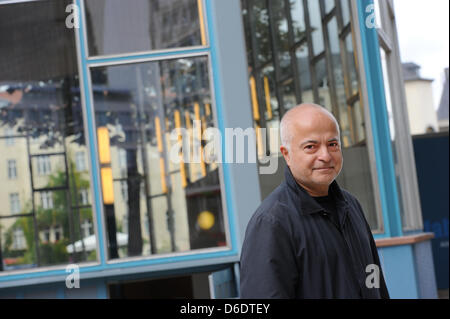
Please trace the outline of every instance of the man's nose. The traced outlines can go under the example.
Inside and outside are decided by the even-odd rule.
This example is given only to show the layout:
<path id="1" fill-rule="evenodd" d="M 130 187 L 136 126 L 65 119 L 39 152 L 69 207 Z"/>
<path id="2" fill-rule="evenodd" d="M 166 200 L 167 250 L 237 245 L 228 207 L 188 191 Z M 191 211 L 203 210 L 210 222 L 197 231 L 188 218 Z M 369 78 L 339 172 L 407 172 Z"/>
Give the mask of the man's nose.
<path id="1" fill-rule="evenodd" d="M 325 146 L 326 147 L 321 147 L 319 151 L 319 155 L 318 159 L 322 161 L 327 162 L 331 161 L 332 158 L 327 147 Z"/>

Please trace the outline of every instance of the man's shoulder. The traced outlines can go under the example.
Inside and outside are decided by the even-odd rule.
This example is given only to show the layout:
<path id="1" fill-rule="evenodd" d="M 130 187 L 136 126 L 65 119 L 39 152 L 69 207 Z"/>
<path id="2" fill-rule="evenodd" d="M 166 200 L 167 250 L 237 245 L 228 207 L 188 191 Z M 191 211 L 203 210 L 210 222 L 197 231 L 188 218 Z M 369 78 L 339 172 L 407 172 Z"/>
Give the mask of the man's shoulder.
<path id="1" fill-rule="evenodd" d="M 350 208 L 349 212 L 353 215 L 357 216 L 365 221 L 366 221 L 366 218 L 361 204 L 355 195 L 346 190 L 341 188 L 341 192 L 344 198 L 347 202 Z"/>
<path id="2" fill-rule="evenodd" d="M 253 215 L 251 219 L 263 219 L 270 222 L 275 223 L 281 223 L 287 219 L 287 214 L 291 209 L 289 204 L 289 196 L 287 190 L 285 182 L 282 182 L 277 188 L 264 199 L 258 208 Z"/>
<path id="3" fill-rule="evenodd" d="M 353 201 L 354 200 L 356 200 L 356 197 L 351 193 L 347 190 L 341 187 L 340 190 L 344 198 L 344 199 L 349 200 L 349 199 Z"/>
<path id="4" fill-rule="evenodd" d="M 354 195 L 347 190 L 343 188 L 340 188 L 342 194 L 344 199 L 348 202 L 353 206 L 356 205 L 356 206 L 360 206 L 360 204 L 358 200 L 355 195 Z"/>

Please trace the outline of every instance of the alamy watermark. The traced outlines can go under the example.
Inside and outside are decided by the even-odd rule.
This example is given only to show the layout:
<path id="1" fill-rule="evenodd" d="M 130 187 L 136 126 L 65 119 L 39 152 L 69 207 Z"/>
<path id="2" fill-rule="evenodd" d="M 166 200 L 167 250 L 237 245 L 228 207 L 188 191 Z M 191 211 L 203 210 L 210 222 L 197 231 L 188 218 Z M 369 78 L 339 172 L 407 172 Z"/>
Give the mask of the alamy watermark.
<path id="1" fill-rule="evenodd" d="M 273 156 L 267 155 L 267 137 L 270 137 L 270 147 L 272 151 L 278 152 L 279 144 L 278 138 L 280 129 L 276 128 L 265 129 L 267 128 L 225 128 L 224 135 L 218 128 L 210 127 L 201 132 L 202 122 L 199 120 L 193 120 L 193 129 L 179 128 L 173 129 L 169 134 L 170 139 L 173 143 L 168 148 L 168 158 L 172 163 L 177 164 L 183 163 L 188 164 L 205 162 L 209 164 L 228 163 L 235 163 L 239 164 L 248 163 L 255 163 L 259 160 L 259 174 L 272 174 L 276 172 L 278 167 L 278 156 Z"/>
<path id="2" fill-rule="evenodd" d="M 70 264 L 66 266 L 66 273 L 69 273 L 66 278 L 65 283 L 67 288 L 70 289 L 76 288 L 80 288 L 80 275 L 79 266 L 76 264 Z"/>
<path id="3" fill-rule="evenodd" d="M 79 29 L 80 25 L 80 8 L 75 4 L 70 4 L 66 6 L 65 12 L 70 14 L 66 17 L 65 23 L 66 27 L 70 29 L 74 28 Z"/>
<path id="4" fill-rule="evenodd" d="M 366 17 L 365 22 L 366 27 L 370 29 L 374 28 L 379 29 L 380 27 L 379 23 L 378 25 L 376 10 L 375 12 L 376 9 L 374 4 L 369 4 L 367 7 L 366 5 L 365 12 L 370 14 Z"/>
<path id="5" fill-rule="evenodd" d="M 378 265 L 374 264 L 370 264 L 366 267 L 365 272 L 370 274 L 366 277 L 366 279 L 365 283 L 367 288 L 371 289 L 372 288 L 380 288 L 380 270 Z"/>

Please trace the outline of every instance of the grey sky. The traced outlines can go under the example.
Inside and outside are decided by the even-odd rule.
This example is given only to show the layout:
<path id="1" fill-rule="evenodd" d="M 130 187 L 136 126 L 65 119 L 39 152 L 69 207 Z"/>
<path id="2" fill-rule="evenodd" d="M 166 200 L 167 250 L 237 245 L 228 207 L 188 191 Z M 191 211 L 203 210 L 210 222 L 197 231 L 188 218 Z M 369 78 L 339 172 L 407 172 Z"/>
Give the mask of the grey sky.
<path id="1" fill-rule="evenodd" d="M 434 105 L 437 108 L 442 90 L 444 73 L 443 75 L 444 68 L 449 67 L 449 0 L 394 0 L 401 55 L 402 62 L 413 62 L 421 66 L 421 73 L 422 77 L 435 80 L 433 83 Z"/>

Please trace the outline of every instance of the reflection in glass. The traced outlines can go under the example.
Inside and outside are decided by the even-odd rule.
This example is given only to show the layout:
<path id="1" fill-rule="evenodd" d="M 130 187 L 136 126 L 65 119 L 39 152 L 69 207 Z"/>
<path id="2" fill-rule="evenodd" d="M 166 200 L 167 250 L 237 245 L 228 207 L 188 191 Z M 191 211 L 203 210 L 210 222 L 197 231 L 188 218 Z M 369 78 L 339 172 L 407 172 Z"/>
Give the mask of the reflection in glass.
<path id="1" fill-rule="evenodd" d="M 347 104 L 347 100 L 345 86 L 345 78 L 343 66 L 340 53 L 339 38 L 338 26 L 336 17 L 333 17 L 327 25 L 330 44 L 332 62 L 333 64 L 333 72 L 332 72 L 334 79 L 337 101 L 336 102 L 338 110 L 338 114 L 335 115 L 340 125 L 341 133 L 341 140 L 343 147 L 348 147 L 353 143 L 351 122 L 352 123 L 351 115 L 349 112 L 349 107 Z"/>
<path id="2" fill-rule="evenodd" d="M 261 65 L 271 60 L 272 58 L 272 49 L 270 39 L 269 20 L 267 4 L 266 0 L 254 0 L 244 5 L 250 6 L 250 10 L 245 18 L 248 26 L 250 27 L 245 29 L 248 35 L 254 41 L 255 45 L 253 46 L 252 59 L 256 65 Z"/>
<path id="3" fill-rule="evenodd" d="M 351 33 L 346 37 L 345 42 L 347 53 L 346 57 L 347 57 L 348 66 L 350 75 L 349 81 L 350 85 L 351 93 L 356 95 L 359 91 L 357 73 L 355 58 L 354 51 L 353 42 Z"/>
<path id="4" fill-rule="evenodd" d="M 384 88 L 386 104 L 387 109 L 391 141 L 392 141 L 391 145 L 393 150 L 394 165 L 396 177 L 397 187 L 398 194 L 401 196 L 403 191 L 402 188 L 402 183 L 400 182 L 400 178 L 398 148 L 398 138 L 396 135 L 393 111 L 392 106 L 391 87 L 387 64 L 388 54 L 384 49 L 380 47 L 381 66 L 382 66 Z M 399 200 L 400 210 L 401 217 L 404 230 L 409 228 L 411 229 L 415 226 L 411 220 L 411 214 L 405 214 L 403 200 Z"/>
<path id="5" fill-rule="evenodd" d="M 264 76 L 280 75 L 273 83 L 269 80 L 270 90 L 277 94 L 277 98 L 281 112 L 294 106 L 299 102 L 316 102 L 334 112 L 341 129 L 341 137 L 346 165 L 340 176 L 341 185 L 357 195 L 364 208 L 370 225 L 373 230 L 378 230 L 382 219 L 376 214 L 371 171 L 367 142 L 364 111 L 359 99 L 359 87 L 350 21 L 349 1 L 345 0 L 289 0 L 292 25 L 286 25 L 283 7 L 287 1 L 276 1 L 267 8 L 267 0 L 241 0 L 244 10 L 243 15 L 246 28 L 247 53 L 262 50 L 263 46 L 256 44 L 265 43 L 263 59 L 249 59 L 249 77 L 263 80 Z M 282 182 L 284 162 L 281 158 L 278 172 L 271 176 L 260 175 L 261 194 L 263 198 Z M 266 93 L 262 84 L 250 86 L 254 99 L 262 103 L 265 99 Z M 280 118 L 275 116 L 271 121 L 256 123 L 267 128 L 278 127 Z M 272 38 L 270 21 L 280 21 L 274 26 L 277 33 L 276 42 Z M 306 26 L 309 21 L 311 28 L 311 36 L 306 37 Z M 326 15 L 322 19 L 320 9 L 321 1 Z M 293 29 L 293 37 L 289 38 L 287 33 Z M 271 153 L 275 156 L 280 155 L 272 150 L 271 146 Z M 276 141 L 275 137 L 270 135 L 270 141 Z M 265 15 L 261 14 L 263 7 Z M 277 43 L 283 44 L 280 48 Z M 278 50 L 273 52 L 268 49 Z M 297 68 L 294 73 L 292 68 Z"/>
<path id="6" fill-rule="evenodd" d="M 209 127 L 214 127 L 208 76 L 207 57 L 181 59 L 92 68 L 94 103 L 101 170 L 106 170 L 102 178 L 103 196 L 107 225 L 109 258 L 116 258 L 185 251 L 202 248 L 226 246 L 226 240 L 219 179 L 219 169 L 217 164 L 210 164 L 201 154 L 204 146 L 201 142 L 202 133 Z"/>
<path id="7" fill-rule="evenodd" d="M 284 82 L 282 87 L 283 97 L 283 103 L 286 110 L 290 109 L 296 105 L 295 90 L 294 84 L 292 79 L 290 79 Z"/>
<path id="8" fill-rule="evenodd" d="M 334 7 L 334 0 L 324 0 L 325 6 L 325 14 L 328 14 Z M 336 0 L 339 1 L 343 1 L 341 0 Z"/>
<path id="9" fill-rule="evenodd" d="M 351 0 L 338 0 L 337 3 L 339 3 L 341 7 L 342 17 L 344 26 L 351 22 L 350 14 L 350 5 L 349 1 Z"/>
<path id="10" fill-rule="evenodd" d="M 8 45 L 0 46 L 0 152 L 0 167 L 5 167 L 9 162 L 9 177 L 4 173 L 0 174 L 0 270 L 10 270 L 97 260 L 96 247 L 80 240 L 89 238 L 96 243 L 92 228 L 83 232 L 83 223 L 93 224 L 92 210 L 89 203 L 79 201 L 81 192 L 90 193 L 89 173 L 85 167 L 81 170 L 76 170 L 76 161 L 89 161 L 77 154 L 88 154 L 85 140 L 73 29 L 65 28 L 65 7 L 73 1 L 58 1 L 54 0 L 4 5 L 0 6 L 0 37 L 8 40 Z M 39 21 L 38 28 L 29 21 Z"/>
<path id="11" fill-rule="evenodd" d="M 302 40 L 305 35 L 306 27 L 305 28 L 304 15 L 303 0 L 290 0 L 290 7 L 293 27 L 294 33 L 294 42 L 298 42 L 298 41 Z"/>
<path id="12" fill-rule="evenodd" d="M 292 65 L 290 59 L 290 47 L 288 33 L 288 21 L 285 12 L 286 12 L 285 5 L 285 1 L 274 1 L 269 3 L 269 7 L 272 17 L 270 21 L 269 28 L 273 30 L 274 34 L 272 38 L 273 44 L 273 49 L 275 49 L 276 55 L 278 59 L 277 63 L 279 63 L 281 71 L 281 78 L 285 78 L 292 73 L 291 69 Z"/>
<path id="13" fill-rule="evenodd" d="M 313 51 L 314 56 L 320 54 L 324 49 L 324 45 L 322 27 L 322 23 L 320 9 L 319 1 L 315 0 L 308 0 L 309 17 L 310 21 L 312 36 L 311 34 L 312 39 Z"/>
<path id="14" fill-rule="evenodd" d="M 93 1 L 85 1 L 89 55 L 104 55 L 184 47 L 206 45 L 205 28 L 203 20 L 198 17 L 203 13 L 202 0 L 133 0 L 131 6 L 129 1 L 115 0 L 95 0 Z"/>
<path id="15" fill-rule="evenodd" d="M 309 66 L 308 47 L 306 43 L 297 48 L 296 53 L 297 62 L 298 68 L 298 73 L 300 78 L 300 82 L 302 93 L 302 97 L 303 101 L 313 101 L 313 94 L 312 87 L 311 74 Z"/>
<path id="16" fill-rule="evenodd" d="M 316 82 L 318 89 L 319 97 L 319 101 L 316 102 L 323 106 L 331 112 L 332 110 L 332 106 L 330 94 L 330 90 L 328 81 L 327 72 L 327 65 L 325 59 L 321 59 L 316 63 L 314 67 L 314 71 L 316 76 Z"/>
<path id="17" fill-rule="evenodd" d="M 276 93 L 275 91 L 276 85 L 274 69 L 273 65 L 269 64 L 264 68 L 262 72 L 264 75 L 263 81 L 266 106 L 266 121 L 270 121 L 274 119 L 274 118 L 279 119 L 279 111 L 278 102 L 276 98 Z"/>

